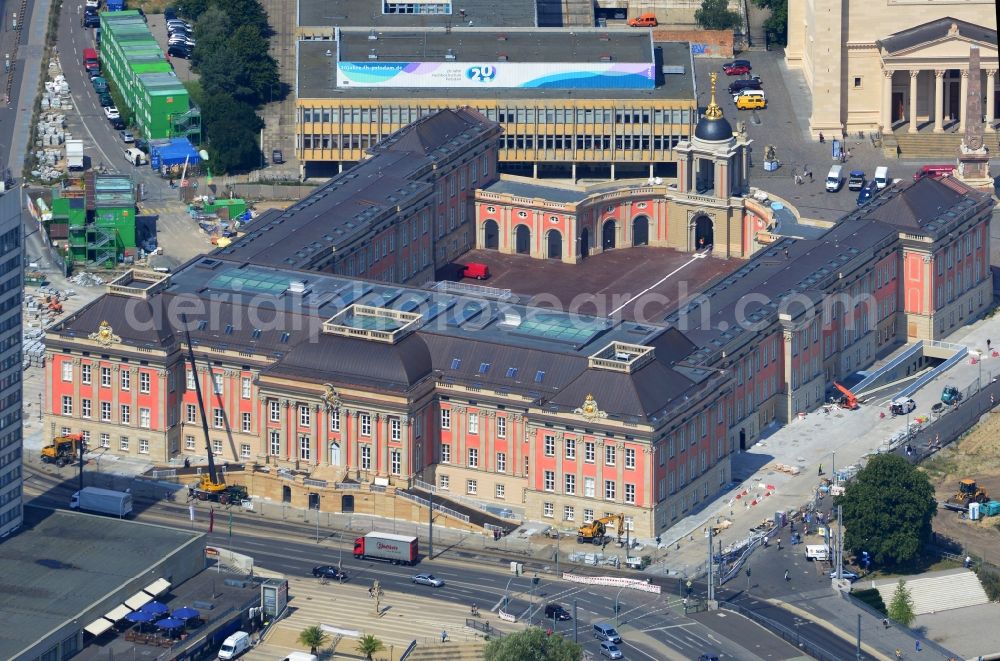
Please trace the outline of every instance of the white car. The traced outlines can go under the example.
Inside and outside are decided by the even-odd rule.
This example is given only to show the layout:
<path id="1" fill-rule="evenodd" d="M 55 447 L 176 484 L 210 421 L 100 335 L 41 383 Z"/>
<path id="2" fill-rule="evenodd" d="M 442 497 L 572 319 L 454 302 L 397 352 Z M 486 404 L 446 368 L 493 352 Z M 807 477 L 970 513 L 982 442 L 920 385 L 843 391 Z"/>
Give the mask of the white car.
<path id="1" fill-rule="evenodd" d="M 103 108 L 104 113 L 109 120 L 116 119 L 120 118 L 120 113 L 116 106 L 107 106 Z"/>
<path id="2" fill-rule="evenodd" d="M 433 587 L 442 587 L 445 583 L 444 581 L 435 577 L 431 574 L 419 574 L 412 577 L 412 583 L 426 585 Z"/>

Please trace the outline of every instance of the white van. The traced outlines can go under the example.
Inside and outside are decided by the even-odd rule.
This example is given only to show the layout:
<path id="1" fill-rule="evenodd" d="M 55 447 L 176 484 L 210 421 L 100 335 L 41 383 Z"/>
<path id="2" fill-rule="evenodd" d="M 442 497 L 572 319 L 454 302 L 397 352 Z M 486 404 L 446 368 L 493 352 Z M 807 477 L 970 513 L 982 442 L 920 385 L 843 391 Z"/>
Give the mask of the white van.
<path id="1" fill-rule="evenodd" d="M 290 652 L 282 661 L 318 661 L 318 657 L 312 654 L 303 652 Z"/>
<path id="2" fill-rule="evenodd" d="M 838 192 L 843 184 L 842 170 L 842 166 L 838 164 L 831 167 L 825 182 L 825 187 L 827 192 Z"/>
<path id="3" fill-rule="evenodd" d="M 878 189 L 885 189 L 891 181 L 888 177 L 888 168 L 885 166 L 880 166 L 876 168 L 874 178 Z"/>
<path id="4" fill-rule="evenodd" d="M 806 559 L 808 560 L 821 561 L 828 561 L 830 556 L 830 551 L 828 546 L 824 544 L 818 545 L 806 545 L 805 551 Z"/>
<path id="5" fill-rule="evenodd" d="M 137 148 L 125 148 L 123 152 L 126 160 L 136 167 L 147 163 L 146 154 Z"/>
<path id="6" fill-rule="evenodd" d="M 218 653 L 218 658 L 225 660 L 235 659 L 250 649 L 252 645 L 250 635 L 246 632 L 240 631 L 231 635 L 225 639 Z"/>

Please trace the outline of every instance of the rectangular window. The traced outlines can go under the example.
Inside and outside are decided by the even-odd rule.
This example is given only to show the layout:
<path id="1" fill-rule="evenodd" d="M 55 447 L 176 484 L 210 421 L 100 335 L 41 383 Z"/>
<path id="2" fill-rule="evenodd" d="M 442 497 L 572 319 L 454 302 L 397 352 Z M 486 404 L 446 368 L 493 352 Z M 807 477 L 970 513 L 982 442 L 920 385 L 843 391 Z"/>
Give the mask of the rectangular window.
<path id="1" fill-rule="evenodd" d="M 71 360 L 64 360 L 61 365 L 61 370 L 62 380 L 66 382 L 71 382 L 73 379 L 73 365 Z"/>
<path id="2" fill-rule="evenodd" d="M 139 439 L 139 454 L 149 454 L 149 439 Z"/>
<path id="3" fill-rule="evenodd" d="M 151 411 L 149 408 L 141 407 L 140 410 L 140 418 L 139 427 L 147 429 L 151 427 Z"/>
<path id="4" fill-rule="evenodd" d="M 139 371 L 140 387 L 140 393 L 149 394 L 151 390 L 151 381 L 149 372 L 145 371 Z"/>
<path id="5" fill-rule="evenodd" d="M 300 459 L 307 461 L 310 459 L 311 453 L 311 448 L 310 437 L 306 435 L 301 435 L 299 438 L 299 445 Z"/>
<path id="6" fill-rule="evenodd" d="M 215 408 L 213 411 L 213 426 L 216 428 L 223 428 L 224 424 L 224 414 L 223 409 Z"/>
<path id="7" fill-rule="evenodd" d="M 477 493 L 477 481 L 473 479 L 469 479 L 467 482 L 467 494 L 474 495 Z"/>
<path id="8" fill-rule="evenodd" d="M 399 418 L 394 417 L 389 419 L 390 435 L 390 440 L 397 441 L 401 440 L 401 422 Z"/>
<path id="9" fill-rule="evenodd" d="M 129 391 L 131 383 L 131 372 L 127 369 L 120 369 L 120 387 L 122 391 Z"/>
<path id="10" fill-rule="evenodd" d="M 81 367 L 81 379 L 82 383 L 87 385 L 91 384 L 91 375 L 92 369 L 90 364 L 83 364 Z"/>
<path id="11" fill-rule="evenodd" d="M 585 463 L 595 463 L 595 443 L 591 442 L 585 442 Z"/>
<path id="12" fill-rule="evenodd" d="M 499 473 L 506 473 L 506 454 L 502 452 L 496 452 L 496 471 Z"/>
<path id="13" fill-rule="evenodd" d="M 213 386 L 214 394 L 223 394 L 223 374 L 213 374 Z"/>
<path id="14" fill-rule="evenodd" d="M 441 409 L 441 429 L 451 429 L 451 411 L 448 409 Z"/>
<path id="15" fill-rule="evenodd" d="M 100 369 L 101 379 L 101 387 L 111 387 L 111 371 L 110 367 L 103 367 L 103 365 Z"/>
<path id="16" fill-rule="evenodd" d="M 269 433 L 269 454 L 272 456 L 281 456 L 281 446 L 280 433 L 276 430 L 271 430 Z"/>
<path id="17" fill-rule="evenodd" d="M 330 424 L 330 431 L 340 431 L 340 413 L 339 409 L 331 409 L 329 414 Z"/>
<path id="18" fill-rule="evenodd" d="M 498 499 L 505 499 L 505 484 L 495 484 L 495 497 Z"/>
<path id="19" fill-rule="evenodd" d="M 441 444 L 441 463 L 450 463 L 451 459 L 451 444 Z"/>
<path id="20" fill-rule="evenodd" d="M 240 449 L 241 458 L 245 460 L 251 457 L 251 444 L 241 444 Z"/>
<path id="21" fill-rule="evenodd" d="M 473 468 L 478 468 L 478 448 L 468 448 L 468 467 Z"/>
<path id="22" fill-rule="evenodd" d="M 103 448 L 110 448 L 110 433 L 100 433 L 100 446 Z"/>
<path id="23" fill-rule="evenodd" d="M 616 466 L 616 447 L 613 445 L 605 445 L 605 464 L 608 466 Z"/>
<path id="24" fill-rule="evenodd" d="M 191 423 L 197 423 L 197 409 L 195 405 L 191 404 L 186 404 L 186 422 Z"/>
<path id="25" fill-rule="evenodd" d="M 223 447 L 221 439 L 212 439 L 211 442 L 213 455 L 217 456 L 222 454 L 222 449 Z"/>
<path id="26" fill-rule="evenodd" d="M 636 500 L 636 491 L 635 484 L 625 483 L 625 491 L 624 496 L 626 504 L 635 504 Z"/>
<path id="27" fill-rule="evenodd" d="M 73 411 L 73 401 L 71 396 L 62 396 L 62 415 L 72 415 Z"/>
<path id="28" fill-rule="evenodd" d="M 593 522 L 594 518 L 594 510 L 590 508 L 585 508 L 583 511 L 583 517 L 584 523 L 589 523 Z"/>
<path id="29" fill-rule="evenodd" d="M 507 421 L 505 417 L 498 416 L 496 419 L 496 430 L 497 438 L 506 438 L 507 426 Z"/>
<path id="30" fill-rule="evenodd" d="M 608 500 L 615 500 L 616 496 L 616 482 L 612 480 L 605 480 L 605 492 L 604 497 Z"/>
<path id="31" fill-rule="evenodd" d="M 393 449 L 390 453 L 390 463 L 391 473 L 394 475 L 400 475 L 401 471 L 401 452 L 397 449 Z"/>
<path id="32" fill-rule="evenodd" d="M 554 491 L 555 475 L 554 471 L 544 471 L 543 476 L 543 489 L 550 492 Z"/>
<path id="33" fill-rule="evenodd" d="M 441 490 L 448 491 L 450 488 L 450 478 L 447 474 L 438 475 L 439 479 L 439 487 Z"/>
<path id="34" fill-rule="evenodd" d="M 359 415 L 360 427 L 360 434 L 363 436 L 371 436 L 371 415 L 367 413 L 362 413 Z"/>
<path id="35" fill-rule="evenodd" d="M 565 482 L 565 493 L 569 495 L 575 495 L 576 475 L 571 473 L 564 474 Z"/>
<path id="36" fill-rule="evenodd" d="M 552 518 L 554 515 L 554 507 L 553 503 L 549 502 L 545 502 L 543 505 L 543 516 L 547 518 Z"/>
<path id="37" fill-rule="evenodd" d="M 574 521 L 575 517 L 575 508 L 572 506 L 564 506 L 564 520 L 569 521 Z"/>
<path id="38" fill-rule="evenodd" d="M 595 478 L 591 477 L 584 477 L 584 496 L 591 498 L 595 497 Z"/>
<path id="39" fill-rule="evenodd" d="M 636 452 L 634 448 L 625 448 L 625 469 L 635 469 L 636 465 Z"/>
<path id="40" fill-rule="evenodd" d="M 544 452 L 545 456 L 555 456 L 555 436 L 546 435 L 544 438 Z"/>
<path id="41" fill-rule="evenodd" d="M 564 441 L 565 451 L 565 459 L 575 460 L 576 456 L 576 439 L 567 439 Z"/>
<path id="42" fill-rule="evenodd" d="M 372 462 L 372 447 L 369 445 L 361 445 L 361 468 L 365 470 L 370 470 Z"/>
<path id="43" fill-rule="evenodd" d="M 300 419 L 299 422 L 300 426 L 307 427 L 311 426 L 311 411 L 308 405 L 299 405 L 299 415 Z"/>
<path id="44" fill-rule="evenodd" d="M 120 451 L 129 451 L 129 437 L 125 436 L 120 436 Z"/>
<path id="45" fill-rule="evenodd" d="M 194 435 L 185 435 L 185 449 L 191 451 L 196 450 L 196 443 Z"/>
<path id="46" fill-rule="evenodd" d="M 186 389 L 190 391 L 195 390 L 195 384 L 194 375 L 192 370 L 186 370 Z"/>
<path id="47" fill-rule="evenodd" d="M 130 405 L 120 405 L 120 418 L 121 424 L 130 424 Z"/>
<path id="48" fill-rule="evenodd" d="M 275 400 L 269 400 L 269 420 L 272 422 L 280 422 L 280 403 Z"/>
<path id="49" fill-rule="evenodd" d="M 246 433 L 251 431 L 251 413 L 245 411 L 242 415 L 242 432 Z"/>
<path id="50" fill-rule="evenodd" d="M 479 424 L 479 417 L 477 413 L 470 413 L 468 416 L 468 433 L 473 434 L 478 434 Z"/>
<path id="51" fill-rule="evenodd" d="M 100 403 L 101 413 L 101 422 L 111 422 L 111 403 L 105 401 Z"/>
<path id="52" fill-rule="evenodd" d="M 81 416 L 84 418 L 91 418 L 92 412 L 92 403 L 90 399 L 81 399 Z"/>

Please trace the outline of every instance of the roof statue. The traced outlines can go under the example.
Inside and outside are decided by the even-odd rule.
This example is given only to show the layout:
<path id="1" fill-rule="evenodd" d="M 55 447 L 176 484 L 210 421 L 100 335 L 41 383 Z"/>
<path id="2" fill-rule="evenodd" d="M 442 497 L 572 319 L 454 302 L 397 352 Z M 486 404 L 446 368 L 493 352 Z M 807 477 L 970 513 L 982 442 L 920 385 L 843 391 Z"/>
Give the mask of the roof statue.
<path id="1" fill-rule="evenodd" d="M 121 337 L 114 334 L 111 326 L 107 320 L 101 322 L 97 331 L 89 334 L 89 339 L 95 341 L 102 346 L 106 347 L 121 342 Z"/>
<path id="2" fill-rule="evenodd" d="M 581 415 L 588 420 L 593 420 L 607 417 L 607 413 L 600 410 L 595 399 L 592 394 L 588 394 L 582 406 L 574 410 L 574 413 Z"/>

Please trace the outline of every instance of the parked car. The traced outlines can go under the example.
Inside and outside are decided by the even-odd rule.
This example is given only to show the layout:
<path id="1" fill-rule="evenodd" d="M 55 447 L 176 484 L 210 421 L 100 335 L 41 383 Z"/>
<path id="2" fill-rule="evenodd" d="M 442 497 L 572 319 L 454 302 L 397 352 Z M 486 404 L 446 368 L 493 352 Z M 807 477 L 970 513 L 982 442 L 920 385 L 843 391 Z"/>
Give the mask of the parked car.
<path id="1" fill-rule="evenodd" d="M 934 165 L 925 165 L 915 172 L 912 180 L 917 181 L 923 178 L 928 177 L 938 179 L 946 176 L 950 176 L 957 167 L 953 164 L 938 164 Z"/>
<path id="2" fill-rule="evenodd" d="M 859 574 L 848 570 L 844 568 L 841 572 L 842 578 L 852 582 L 856 581 L 860 578 Z M 837 570 L 835 569 L 830 571 L 829 577 L 833 579 L 837 578 Z"/>
<path id="3" fill-rule="evenodd" d="M 98 93 L 99 100 L 102 107 L 107 107 L 115 105 L 112 98 L 106 90 Z"/>
<path id="4" fill-rule="evenodd" d="M 848 184 L 848 189 L 852 191 L 859 191 L 863 188 L 867 181 L 865 173 L 863 170 L 853 170 L 849 173 Z"/>
<path id="5" fill-rule="evenodd" d="M 868 203 L 877 195 L 878 191 L 877 183 L 874 179 L 866 182 L 860 191 L 857 200 L 857 206 L 862 206 Z"/>
<path id="6" fill-rule="evenodd" d="M 130 144 L 135 142 L 134 135 L 130 132 L 126 130 L 122 130 L 119 134 L 125 144 Z"/>
<path id="7" fill-rule="evenodd" d="M 431 574 L 421 573 L 412 577 L 412 583 L 417 584 L 425 585 L 433 587 L 442 587 L 445 583 L 444 581 L 435 577 Z"/>
<path id="8" fill-rule="evenodd" d="M 605 641 L 600 643 L 600 652 L 601 656 L 612 660 L 623 659 L 624 655 L 618 645 L 611 642 Z"/>
<path id="9" fill-rule="evenodd" d="M 167 55 L 173 57 L 177 57 L 183 59 L 189 59 L 193 49 L 185 45 L 178 44 L 168 46 Z"/>
<path id="10" fill-rule="evenodd" d="M 347 579 L 347 574 L 337 567 L 330 565 L 320 565 L 322 566 L 317 566 L 312 569 L 312 576 L 317 577 L 331 579 L 339 581 L 343 581 Z"/>
<path id="11" fill-rule="evenodd" d="M 742 79 L 734 81 L 729 85 L 728 90 L 730 94 L 735 95 L 739 94 L 743 89 L 756 90 L 762 90 L 763 86 L 759 76 L 755 76 L 748 79 Z"/>
<path id="12" fill-rule="evenodd" d="M 554 619 L 558 621 L 567 621 L 572 619 L 572 618 L 568 611 L 560 604 L 550 603 L 545 606 L 544 613 L 546 619 L 550 620 Z"/>
<path id="13" fill-rule="evenodd" d="M 736 60 L 722 64 L 723 70 L 727 75 L 743 75 L 749 73 L 752 69 L 751 63 L 747 60 Z"/>
<path id="14" fill-rule="evenodd" d="M 120 117 L 116 117 L 110 120 L 111 125 L 114 130 L 121 130 L 126 128 L 125 122 Z"/>
<path id="15" fill-rule="evenodd" d="M 112 119 L 120 118 L 120 113 L 116 106 L 112 105 L 110 106 L 104 106 L 103 109 L 104 113 L 109 120 Z"/>
<path id="16" fill-rule="evenodd" d="M 658 22 L 654 13 L 643 13 L 643 14 L 628 20 L 628 25 L 634 27 L 657 27 Z"/>

